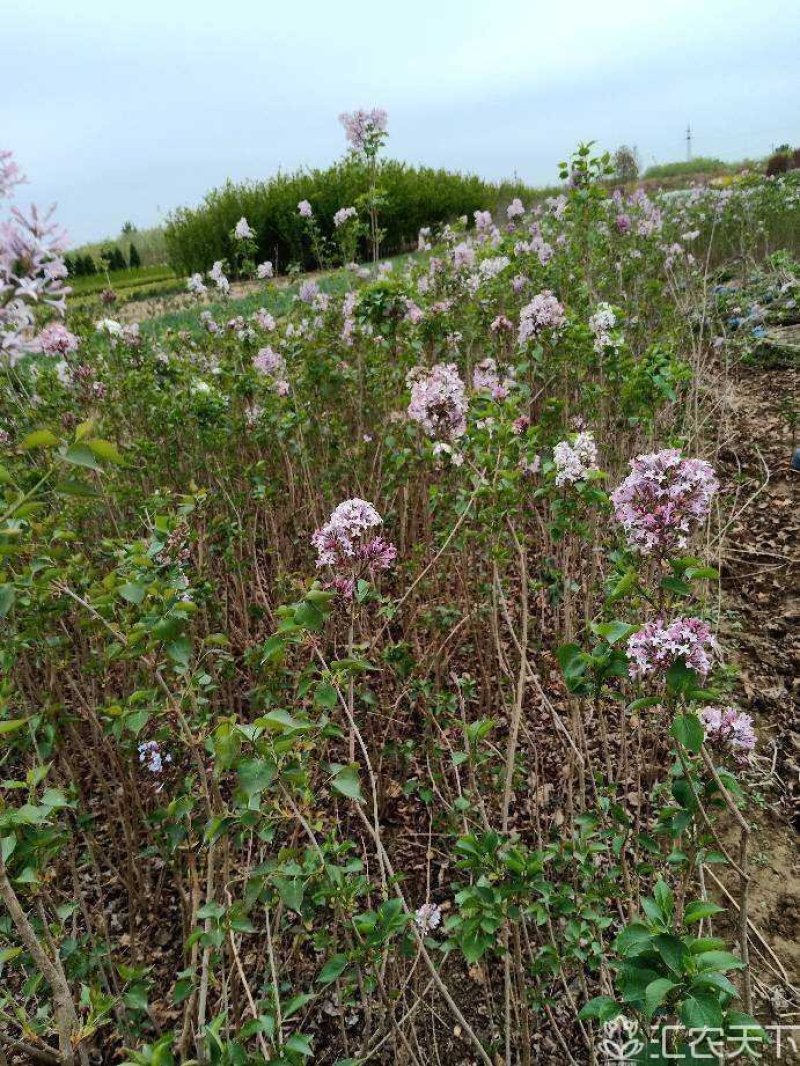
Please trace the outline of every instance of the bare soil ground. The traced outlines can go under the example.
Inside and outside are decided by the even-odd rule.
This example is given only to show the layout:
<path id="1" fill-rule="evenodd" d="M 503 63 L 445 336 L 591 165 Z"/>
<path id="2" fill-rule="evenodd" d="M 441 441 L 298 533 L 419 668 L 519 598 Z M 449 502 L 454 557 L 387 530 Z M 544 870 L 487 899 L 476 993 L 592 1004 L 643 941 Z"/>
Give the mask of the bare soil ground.
<path id="1" fill-rule="evenodd" d="M 741 705 L 756 716 L 760 753 L 750 787 L 758 811 L 752 815 L 750 913 L 756 929 L 754 961 L 762 998 L 770 1000 L 776 1021 L 800 1026 L 800 869 L 798 850 L 800 827 L 800 529 L 800 473 L 790 469 L 794 445 L 792 420 L 800 398 L 800 367 L 742 368 L 736 370 L 730 400 L 730 437 L 720 453 L 719 466 L 729 498 L 739 495 L 730 517 L 722 575 L 723 599 L 723 642 L 739 664 L 738 695 Z"/>

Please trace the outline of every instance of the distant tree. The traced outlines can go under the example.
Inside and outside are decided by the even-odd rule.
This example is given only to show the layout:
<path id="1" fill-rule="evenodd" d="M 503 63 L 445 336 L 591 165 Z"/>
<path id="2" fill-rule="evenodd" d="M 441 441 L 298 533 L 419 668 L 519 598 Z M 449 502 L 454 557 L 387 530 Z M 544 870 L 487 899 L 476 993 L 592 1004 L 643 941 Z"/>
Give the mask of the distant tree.
<path id="1" fill-rule="evenodd" d="M 616 180 L 622 184 L 626 184 L 634 181 L 638 178 L 640 170 L 640 162 L 636 148 L 626 145 L 621 145 L 615 152 L 613 158 L 614 175 Z"/>
<path id="2" fill-rule="evenodd" d="M 131 269 L 133 269 L 141 267 L 141 258 L 135 245 L 132 242 L 129 247 L 129 265 Z"/>
<path id="3" fill-rule="evenodd" d="M 98 271 L 97 264 L 91 255 L 87 253 L 84 256 L 80 257 L 82 264 L 81 274 L 85 276 L 95 275 Z"/>
<path id="4" fill-rule="evenodd" d="M 121 229 L 121 233 L 126 236 L 130 236 L 136 232 L 136 226 L 130 221 L 126 221 L 123 225 Z"/>
<path id="5" fill-rule="evenodd" d="M 119 270 L 123 270 L 127 269 L 127 263 L 120 249 L 115 245 L 112 251 L 111 258 L 111 269 L 116 271 Z"/>
<path id="6" fill-rule="evenodd" d="M 780 150 L 775 152 L 768 160 L 766 167 L 766 172 L 767 176 L 773 176 L 787 172 L 791 167 L 791 157 L 788 150 Z"/>
<path id="7" fill-rule="evenodd" d="M 69 276 L 76 276 L 76 268 L 75 260 L 68 254 L 64 256 L 64 264 L 67 270 Z"/>

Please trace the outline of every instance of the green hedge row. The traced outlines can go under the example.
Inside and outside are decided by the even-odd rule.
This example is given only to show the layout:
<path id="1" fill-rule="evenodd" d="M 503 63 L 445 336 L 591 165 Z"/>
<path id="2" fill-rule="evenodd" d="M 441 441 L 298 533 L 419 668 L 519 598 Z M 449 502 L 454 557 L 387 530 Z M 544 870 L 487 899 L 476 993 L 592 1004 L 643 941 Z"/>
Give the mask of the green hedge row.
<path id="1" fill-rule="evenodd" d="M 346 160 L 324 170 L 311 170 L 279 175 L 264 181 L 235 184 L 231 182 L 208 193 L 200 206 L 179 208 L 170 215 L 164 232 L 170 263 L 177 272 L 187 273 L 208 270 L 216 259 L 232 258 L 231 232 L 240 217 L 245 216 L 258 237 L 258 261 L 271 260 L 279 272 L 295 262 L 307 269 L 314 265 L 297 209 L 299 200 L 309 199 L 323 235 L 330 239 L 334 236 L 333 215 L 339 208 L 352 205 L 366 191 L 367 178 L 358 164 Z M 410 165 L 392 160 L 383 163 L 380 182 L 387 198 L 379 219 L 385 235 L 380 248 L 383 255 L 392 255 L 415 245 L 420 227 L 446 222 L 479 209 L 501 207 L 516 195 L 529 199 L 542 196 L 544 191 L 529 189 L 518 183 L 491 184 L 475 176 Z M 366 257 L 366 244 L 360 251 Z"/>

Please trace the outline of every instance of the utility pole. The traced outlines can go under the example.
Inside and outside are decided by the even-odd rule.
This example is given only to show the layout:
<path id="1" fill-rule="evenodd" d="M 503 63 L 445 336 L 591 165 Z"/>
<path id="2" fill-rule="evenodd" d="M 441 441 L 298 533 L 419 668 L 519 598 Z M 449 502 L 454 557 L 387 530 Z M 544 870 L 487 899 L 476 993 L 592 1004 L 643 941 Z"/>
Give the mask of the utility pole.
<path id="1" fill-rule="evenodd" d="M 691 161 L 692 157 L 692 135 L 691 126 L 687 123 L 686 134 L 685 133 L 686 141 L 686 153 L 687 161 Z"/>

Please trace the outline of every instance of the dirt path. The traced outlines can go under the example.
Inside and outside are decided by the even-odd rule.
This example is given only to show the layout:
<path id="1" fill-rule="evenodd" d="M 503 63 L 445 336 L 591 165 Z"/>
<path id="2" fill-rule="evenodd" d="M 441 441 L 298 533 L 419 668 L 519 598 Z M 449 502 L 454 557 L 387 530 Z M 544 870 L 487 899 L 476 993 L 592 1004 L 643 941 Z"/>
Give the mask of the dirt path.
<path id="1" fill-rule="evenodd" d="M 739 495 L 727 535 L 723 571 L 723 640 L 735 652 L 740 670 L 737 695 L 742 707 L 755 715 L 759 739 L 757 767 L 749 788 L 755 800 L 751 854 L 752 878 L 751 913 L 754 923 L 780 959 L 790 983 L 800 988 L 800 693 L 800 474 L 790 469 L 793 445 L 792 406 L 796 415 L 800 394 L 800 367 L 767 369 L 740 367 L 733 379 L 730 420 L 732 435 L 718 458 L 726 492 Z M 800 1004 L 776 973 L 756 957 L 755 961 L 776 1012 L 776 1020 L 798 1024 Z"/>

